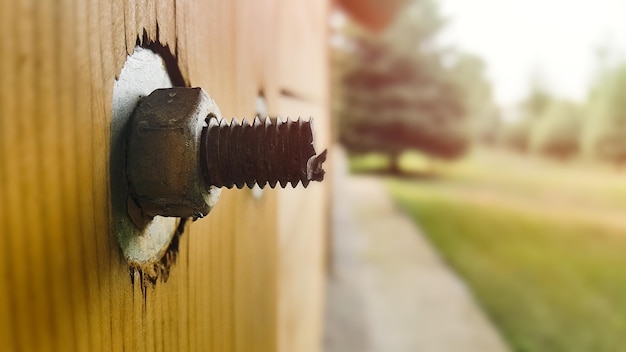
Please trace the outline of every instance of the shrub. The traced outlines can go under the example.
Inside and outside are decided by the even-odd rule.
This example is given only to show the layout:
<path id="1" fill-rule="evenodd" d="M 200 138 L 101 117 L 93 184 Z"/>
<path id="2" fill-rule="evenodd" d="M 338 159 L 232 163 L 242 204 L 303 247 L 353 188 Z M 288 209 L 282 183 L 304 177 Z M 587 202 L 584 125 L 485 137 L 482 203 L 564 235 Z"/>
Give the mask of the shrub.
<path id="1" fill-rule="evenodd" d="M 580 148 L 580 139 L 582 124 L 582 117 L 581 108 L 574 103 L 565 101 L 555 101 L 549 107 L 543 116 L 532 126 L 532 130 L 530 135 L 529 146 L 531 151 L 559 159 L 566 159 L 578 153 Z"/>
<path id="2" fill-rule="evenodd" d="M 626 159 L 626 64 L 608 72 L 599 81 L 590 102 L 590 110 L 589 117 L 585 122 L 583 140 L 583 147 L 586 155 L 595 158 L 612 161 L 617 164 L 622 164 Z"/>
<path id="3" fill-rule="evenodd" d="M 500 138 L 500 143 L 506 147 L 516 151 L 524 153 L 528 150 L 528 146 L 529 138 L 531 127 L 531 122 L 528 120 L 523 120 L 512 123 L 504 124 L 502 127 Z"/>

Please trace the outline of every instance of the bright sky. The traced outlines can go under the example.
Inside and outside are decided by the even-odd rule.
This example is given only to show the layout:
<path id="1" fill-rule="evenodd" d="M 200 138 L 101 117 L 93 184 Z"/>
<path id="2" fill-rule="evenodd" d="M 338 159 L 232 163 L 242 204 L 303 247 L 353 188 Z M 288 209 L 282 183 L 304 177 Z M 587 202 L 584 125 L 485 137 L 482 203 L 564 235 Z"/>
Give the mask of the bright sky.
<path id="1" fill-rule="evenodd" d="M 440 0 L 442 13 L 450 22 L 441 40 L 482 57 L 488 65 L 488 75 L 493 81 L 497 103 L 507 106 L 516 103 L 526 95 L 533 72 L 538 72 L 552 92 L 561 96 L 574 99 L 584 99 L 597 64 L 595 51 L 601 44 L 609 42 L 614 55 L 626 59 L 626 0 Z"/>

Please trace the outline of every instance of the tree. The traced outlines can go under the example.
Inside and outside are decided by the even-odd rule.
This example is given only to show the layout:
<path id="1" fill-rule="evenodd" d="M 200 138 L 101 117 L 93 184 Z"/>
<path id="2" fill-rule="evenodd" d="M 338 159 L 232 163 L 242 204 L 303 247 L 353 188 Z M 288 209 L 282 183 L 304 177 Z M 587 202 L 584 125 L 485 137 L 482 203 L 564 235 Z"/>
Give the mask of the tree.
<path id="1" fill-rule="evenodd" d="M 599 80 L 593 89 L 589 104 L 589 117 L 586 121 L 583 139 L 583 146 L 586 155 L 604 160 L 608 160 L 620 165 L 626 161 L 626 63 L 600 76 Z"/>
<path id="2" fill-rule="evenodd" d="M 555 99 L 546 87 L 544 81 L 539 73 L 534 73 L 531 79 L 529 92 L 525 99 L 514 109 L 516 120 L 505 125 L 501 132 L 500 139 L 501 143 L 510 148 L 519 152 L 527 152 L 531 147 L 531 135 L 535 127 L 546 114 L 548 109 L 555 100 Z"/>
<path id="3" fill-rule="evenodd" d="M 346 27 L 343 32 L 349 43 L 334 56 L 339 66 L 334 91 L 336 98 L 335 112 L 340 120 L 340 140 L 350 153 L 382 152 L 390 156 L 392 171 L 398 171 L 397 158 L 406 149 L 416 149 L 435 157 L 454 158 L 463 154 L 469 144 L 466 104 L 463 88 L 453 76 L 453 70 L 443 66 L 443 54 L 433 40 L 444 24 L 433 0 L 420 0 L 412 2 L 387 31 L 379 35 L 372 35 L 361 30 L 353 24 Z"/>
<path id="4" fill-rule="evenodd" d="M 486 67 L 484 62 L 480 57 L 465 53 L 457 53 L 450 64 L 452 76 L 463 91 L 464 103 L 471 133 L 477 140 L 488 143 L 494 143 L 497 137 L 497 130 L 500 123 L 498 110 L 493 101 L 492 87 L 489 81 L 485 77 L 485 71 Z"/>
<path id="5" fill-rule="evenodd" d="M 535 152 L 559 159 L 566 159 L 578 153 L 583 119 L 583 114 L 580 106 L 570 101 L 553 101 L 546 110 L 544 115 L 533 125 L 530 137 L 530 149 Z"/>
<path id="6" fill-rule="evenodd" d="M 521 108 L 523 115 L 523 119 L 536 120 L 544 115 L 552 103 L 554 98 L 547 88 L 543 78 L 539 72 L 535 72 L 531 78 L 530 91 L 527 97 L 521 104 Z"/>

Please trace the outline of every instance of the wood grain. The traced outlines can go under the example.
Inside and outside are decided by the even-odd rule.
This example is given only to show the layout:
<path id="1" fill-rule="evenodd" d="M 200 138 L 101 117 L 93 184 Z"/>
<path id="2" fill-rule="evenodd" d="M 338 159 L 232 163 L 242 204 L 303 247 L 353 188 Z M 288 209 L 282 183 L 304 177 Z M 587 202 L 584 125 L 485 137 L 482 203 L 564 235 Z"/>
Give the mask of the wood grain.
<path id="1" fill-rule="evenodd" d="M 4 4 L 0 16 L 0 257 L 0 333 L 1 349 L 31 351 L 307 351 L 319 348 L 323 274 L 324 185 L 316 185 L 310 190 L 266 190 L 261 200 L 254 198 L 249 190 L 225 190 L 217 206 L 208 217 L 188 225 L 180 243 L 179 254 L 167 280 L 143 292 L 136 277 L 134 285 L 109 224 L 109 130 L 113 81 L 137 43 L 161 42 L 175 56 L 186 83 L 204 88 L 218 103 L 224 117 L 253 117 L 256 95 L 263 91 L 272 114 L 317 115 L 316 132 L 328 142 L 325 41 L 326 2 L 301 2 L 293 0 L 238 1 L 62 0 L 57 2 L 24 0 Z M 292 96 L 287 104 L 280 93 L 298 91 L 308 102 L 301 104 Z"/>
<path id="2" fill-rule="evenodd" d="M 313 183 L 306 189 L 299 188 L 279 193 L 279 235 L 278 241 L 279 255 L 279 314 L 279 350 L 284 351 L 320 351 L 322 347 L 320 338 L 324 291 L 323 289 L 325 273 L 325 243 L 327 236 L 326 211 L 329 198 L 328 190 L 324 184 Z M 328 119 L 326 119 L 326 111 L 315 104 L 284 96 L 279 102 L 280 110 L 292 116 L 301 115 L 305 118 L 315 117 L 314 125 L 316 129 L 328 130 Z M 330 142 L 326 135 L 320 135 L 315 141 L 316 148 L 319 152 Z M 299 204 L 292 208 L 291 204 Z"/>

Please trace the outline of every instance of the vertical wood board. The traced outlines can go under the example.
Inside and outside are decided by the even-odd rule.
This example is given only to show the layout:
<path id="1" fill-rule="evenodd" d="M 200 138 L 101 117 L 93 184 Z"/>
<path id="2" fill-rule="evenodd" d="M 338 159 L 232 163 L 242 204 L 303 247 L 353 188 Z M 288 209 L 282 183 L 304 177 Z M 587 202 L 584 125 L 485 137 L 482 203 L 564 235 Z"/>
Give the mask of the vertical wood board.
<path id="1" fill-rule="evenodd" d="M 308 6 L 296 1 L 277 0 L 197 1 L 147 1 L 62 0 L 57 2 L 25 0 L 5 3 L 0 15 L 0 264 L 0 337 L 6 350 L 173 351 L 276 351 L 282 346 L 297 346 L 289 341 L 312 341 L 319 337 L 320 265 L 321 236 L 307 239 L 311 249 L 282 242 L 281 210 L 298 208 L 302 203 L 313 204 L 316 221 L 324 222 L 318 194 L 296 190 L 292 198 L 283 196 L 292 190 L 266 190 L 261 199 L 254 198 L 249 190 L 225 190 L 210 216 L 188 225 L 180 240 L 178 256 L 167 280 L 143 291 L 136 276 L 133 281 L 110 228 L 108 187 L 109 133 L 113 81 L 136 44 L 160 43 L 173 53 L 188 85 L 203 87 L 217 101 L 224 117 L 252 117 L 258 92 L 265 94 L 271 114 L 298 113 L 280 102 L 286 87 L 310 87 L 304 96 L 314 97 L 303 114 L 320 114 L 320 120 L 326 119 L 323 41 L 326 21 L 316 22 L 324 13 L 324 2 L 315 3 L 314 18 L 306 23 L 308 33 L 316 33 L 312 46 L 322 51 L 308 57 L 296 56 L 299 67 L 314 67 L 320 75 L 294 70 L 277 56 L 299 49 L 281 33 L 286 23 L 297 32 L 304 25 L 284 11 Z M 297 281 L 284 269 L 295 261 L 294 253 L 306 253 L 302 266 L 313 275 L 310 281 Z M 286 318 L 300 320 L 302 339 L 281 330 Z M 293 292 L 309 297 L 304 305 L 288 304 L 289 313 L 278 307 L 285 302 L 294 302 Z M 316 124 L 316 134 L 327 136 L 325 123 Z M 292 215 L 307 223 L 305 213 Z"/>

